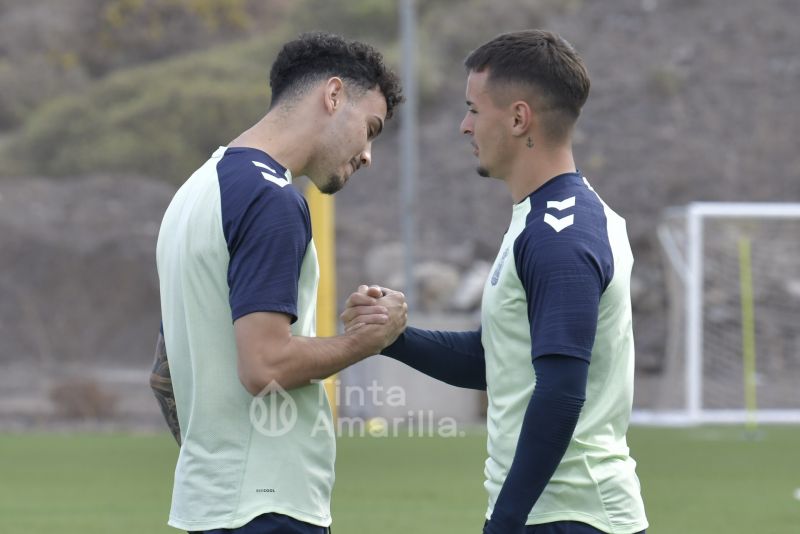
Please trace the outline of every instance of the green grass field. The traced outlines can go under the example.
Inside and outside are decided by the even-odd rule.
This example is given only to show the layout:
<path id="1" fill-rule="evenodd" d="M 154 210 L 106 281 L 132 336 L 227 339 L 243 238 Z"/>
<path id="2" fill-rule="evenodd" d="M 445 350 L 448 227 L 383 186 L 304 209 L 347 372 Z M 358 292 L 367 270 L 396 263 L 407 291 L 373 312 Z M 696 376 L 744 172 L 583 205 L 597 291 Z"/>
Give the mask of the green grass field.
<path id="1" fill-rule="evenodd" d="M 66 435 L 58 434 L 0 435 L 0 532 L 6 534 L 177 533 L 165 525 L 169 504 L 172 474 L 177 448 L 167 435 L 85 434 Z M 764 427 L 759 439 L 747 439 L 742 428 L 709 427 L 690 429 L 633 428 L 629 434 L 629 444 L 638 463 L 652 534 L 795 534 L 800 531 L 800 465 L 800 427 Z M 482 480 L 485 435 L 475 433 L 463 438 L 349 438 L 339 440 L 333 528 L 335 533 L 435 534 L 480 532 L 485 502 Z"/>

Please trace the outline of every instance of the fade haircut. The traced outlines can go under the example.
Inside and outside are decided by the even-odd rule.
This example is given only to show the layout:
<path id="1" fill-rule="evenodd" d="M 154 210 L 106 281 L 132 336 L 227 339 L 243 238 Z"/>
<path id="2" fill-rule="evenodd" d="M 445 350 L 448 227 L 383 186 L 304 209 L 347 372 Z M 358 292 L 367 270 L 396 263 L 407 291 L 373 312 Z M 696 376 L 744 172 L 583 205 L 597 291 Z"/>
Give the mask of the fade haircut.
<path id="1" fill-rule="evenodd" d="M 270 70 L 270 85 L 272 92 L 272 107 L 279 102 L 291 99 L 303 94 L 314 84 L 323 79 L 335 76 L 350 84 L 351 94 L 356 97 L 361 96 L 367 91 L 377 87 L 385 98 L 387 106 L 386 120 L 391 118 L 395 107 L 403 101 L 401 86 L 397 75 L 385 66 L 381 53 L 369 45 L 356 41 L 349 41 L 335 34 L 320 32 L 303 33 L 296 39 L 284 44 Z"/>
<path id="2" fill-rule="evenodd" d="M 501 89 L 491 93 L 496 94 L 507 88 L 533 89 L 535 96 L 534 110 L 541 114 L 545 135 L 553 140 L 562 141 L 567 140 L 588 96 L 590 88 L 590 80 L 584 64 L 572 46 L 557 34 L 547 31 L 534 29 L 501 34 L 470 53 L 463 63 L 469 71 L 480 72 L 489 69 L 487 84 L 490 89 Z"/>

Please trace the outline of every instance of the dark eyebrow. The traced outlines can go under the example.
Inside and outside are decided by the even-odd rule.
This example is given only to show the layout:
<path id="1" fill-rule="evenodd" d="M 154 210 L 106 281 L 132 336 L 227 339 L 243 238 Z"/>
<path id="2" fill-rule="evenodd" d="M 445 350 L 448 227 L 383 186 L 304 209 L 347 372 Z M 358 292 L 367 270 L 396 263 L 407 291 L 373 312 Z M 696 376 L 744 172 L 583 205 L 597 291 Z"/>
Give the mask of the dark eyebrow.
<path id="1" fill-rule="evenodd" d="M 473 102 L 472 102 L 468 100 L 466 102 L 467 106 L 471 107 L 474 106 Z"/>

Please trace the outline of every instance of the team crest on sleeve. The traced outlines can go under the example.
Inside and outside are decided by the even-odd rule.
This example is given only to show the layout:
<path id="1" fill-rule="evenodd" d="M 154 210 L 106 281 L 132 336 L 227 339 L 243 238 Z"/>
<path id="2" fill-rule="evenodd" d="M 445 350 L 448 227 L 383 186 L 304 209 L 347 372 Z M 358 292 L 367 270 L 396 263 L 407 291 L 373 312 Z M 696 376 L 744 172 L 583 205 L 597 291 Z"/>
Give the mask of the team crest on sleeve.
<path id="1" fill-rule="evenodd" d="M 552 227 L 556 232 L 560 232 L 574 223 L 574 213 L 560 218 L 548 213 L 544 214 L 544 222 Z M 566 199 L 559 201 L 552 200 L 547 202 L 547 209 L 555 209 L 560 212 L 574 207 L 576 202 L 576 197 L 573 196 Z"/>
<path id="2" fill-rule="evenodd" d="M 504 264 L 509 253 L 509 246 L 503 252 L 492 275 L 491 280 L 491 285 L 496 286 L 499 280 L 499 277 L 502 270 Z"/>

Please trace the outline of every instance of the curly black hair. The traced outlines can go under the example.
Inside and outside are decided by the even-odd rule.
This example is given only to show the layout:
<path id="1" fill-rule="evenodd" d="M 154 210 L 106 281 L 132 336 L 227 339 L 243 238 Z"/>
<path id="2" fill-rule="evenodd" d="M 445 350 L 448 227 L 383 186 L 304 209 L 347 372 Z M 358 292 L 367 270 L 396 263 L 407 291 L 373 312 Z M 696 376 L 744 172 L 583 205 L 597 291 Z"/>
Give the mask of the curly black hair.
<path id="1" fill-rule="evenodd" d="M 272 107 L 282 99 L 300 94 L 311 84 L 331 76 L 337 76 L 351 83 L 363 92 L 378 87 L 386 100 L 387 108 L 387 119 L 391 118 L 395 107 L 404 100 L 400 83 L 396 74 L 384 65 L 383 55 L 371 46 L 357 41 L 349 41 L 337 35 L 323 32 L 302 33 L 297 39 L 284 44 L 270 70 L 270 84 L 272 92 Z"/>

